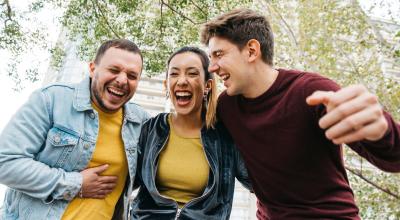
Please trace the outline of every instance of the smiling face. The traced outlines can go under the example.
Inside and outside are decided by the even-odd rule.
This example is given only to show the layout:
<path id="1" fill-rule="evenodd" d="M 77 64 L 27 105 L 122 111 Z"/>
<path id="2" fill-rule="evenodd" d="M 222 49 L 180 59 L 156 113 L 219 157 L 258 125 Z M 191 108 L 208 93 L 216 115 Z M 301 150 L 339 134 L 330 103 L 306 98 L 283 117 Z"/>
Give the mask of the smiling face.
<path id="1" fill-rule="evenodd" d="M 227 90 L 226 89 L 227 94 L 231 96 L 240 94 L 244 94 L 252 86 L 250 83 L 248 71 L 249 70 L 248 57 L 246 54 L 246 48 L 240 51 L 238 47 L 234 44 L 227 40 L 219 37 L 212 37 L 209 42 L 210 65 L 208 70 L 215 73 L 222 79 Z"/>
<path id="2" fill-rule="evenodd" d="M 168 66 L 167 87 L 169 91 L 171 99 L 177 114 L 185 115 L 194 114 L 200 116 L 202 107 L 203 99 L 203 95 L 206 88 L 205 79 L 205 75 L 201 60 L 200 60 L 199 56 L 194 53 L 190 52 L 185 52 L 176 55 L 171 59 Z"/>
<path id="3" fill-rule="evenodd" d="M 142 61 L 140 55 L 126 50 L 125 50 L 112 47 L 108 49 L 97 63 L 90 63 L 91 91 L 91 99 L 95 104 L 98 107 L 105 112 L 116 112 L 128 101 L 132 98 L 137 88 L 142 68 Z"/>

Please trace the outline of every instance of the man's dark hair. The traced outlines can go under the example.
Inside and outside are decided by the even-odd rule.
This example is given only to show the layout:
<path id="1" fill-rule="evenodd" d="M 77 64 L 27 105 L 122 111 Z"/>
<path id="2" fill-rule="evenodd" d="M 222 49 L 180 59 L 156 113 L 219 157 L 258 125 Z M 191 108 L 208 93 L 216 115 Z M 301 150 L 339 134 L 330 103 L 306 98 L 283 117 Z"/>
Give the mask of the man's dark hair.
<path id="1" fill-rule="evenodd" d="M 237 9 L 219 16 L 211 20 L 203 25 L 201 31 L 201 42 L 206 45 L 208 45 L 211 38 L 214 37 L 220 37 L 229 41 L 237 46 L 241 51 L 250 39 L 254 39 L 260 42 L 262 56 L 262 60 L 266 63 L 272 66 L 273 64 L 274 46 L 273 33 L 270 25 L 267 19 L 263 16 L 254 11 L 247 9 Z"/>
<path id="2" fill-rule="evenodd" d="M 112 39 L 114 40 L 109 40 L 103 43 L 102 44 L 98 49 L 94 60 L 95 63 L 98 64 L 105 52 L 110 48 L 116 48 L 124 50 L 137 54 L 141 57 L 142 62 L 143 64 L 143 58 L 140 50 L 136 44 L 129 40 L 125 39 Z"/>

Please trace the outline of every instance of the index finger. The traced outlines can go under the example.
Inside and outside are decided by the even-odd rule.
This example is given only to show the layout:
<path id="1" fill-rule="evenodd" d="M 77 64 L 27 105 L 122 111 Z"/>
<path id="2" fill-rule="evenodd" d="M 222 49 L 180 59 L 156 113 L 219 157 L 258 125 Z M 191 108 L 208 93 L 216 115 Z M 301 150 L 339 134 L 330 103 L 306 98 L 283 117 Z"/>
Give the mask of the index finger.
<path id="1" fill-rule="evenodd" d="M 333 92 L 331 91 L 316 91 L 311 95 L 306 98 L 306 100 L 307 104 L 312 105 L 317 105 L 321 104 L 328 105 L 330 98 L 333 94 Z"/>
<path id="2" fill-rule="evenodd" d="M 343 88 L 332 94 L 332 95 L 330 98 L 329 103 L 334 106 L 339 106 L 339 105 L 352 99 L 367 91 L 365 87 L 362 85 L 350 85 L 350 86 Z"/>

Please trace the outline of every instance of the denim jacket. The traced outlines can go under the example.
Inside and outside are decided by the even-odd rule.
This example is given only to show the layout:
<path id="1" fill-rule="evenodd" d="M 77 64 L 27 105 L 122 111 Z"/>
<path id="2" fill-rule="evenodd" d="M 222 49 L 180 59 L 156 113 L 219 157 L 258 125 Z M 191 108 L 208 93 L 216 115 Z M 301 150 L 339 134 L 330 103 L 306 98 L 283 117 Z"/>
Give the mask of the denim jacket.
<path id="1" fill-rule="evenodd" d="M 250 189 L 251 187 L 247 171 L 241 157 L 232 140 L 222 124 L 218 123 L 215 129 L 206 129 L 204 126 L 201 131 L 201 139 L 207 160 L 210 166 L 210 172 L 208 182 L 203 194 L 199 197 L 192 200 L 179 209 L 177 203 L 173 200 L 162 196 L 157 189 L 155 181 L 156 175 L 158 156 L 167 142 L 169 134 L 168 114 L 162 113 L 146 122 L 143 126 L 139 143 L 138 171 L 135 184 L 139 184 L 140 188 L 137 196 L 132 203 L 132 219 L 161 219 L 165 220 L 172 219 L 199 219 L 216 220 L 229 219 L 232 206 L 235 182 L 235 176 L 246 188 Z"/>
<path id="2" fill-rule="evenodd" d="M 79 172 L 86 168 L 94 151 L 99 128 L 99 122 L 98 113 L 91 107 L 90 90 L 90 80 L 88 76 L 81 83 L 72 85 L 58 84 L 48 86 L 34 92 L 26 103 L 16 113 L 0 135 L 0 183 L 8 186 L 0 215 L 0 219 L 19 219 L 52 220 L 61 218 L 68 204 L 79 192 L 82 182 L 82 177 Z M 131 193 L 132 183 L 135 177 L 137 161 L 137 145 L 142 124 L 148 118 L 148 114 L 138 106 L 132 103 L 126 103 L 124 107 L 124 116 L 122 130 L 122 136 L 128 163 L 128 178 L 114 215 L 118 212 L 118 219 L 126 219 L 129 205 L 128 200 Z"/>

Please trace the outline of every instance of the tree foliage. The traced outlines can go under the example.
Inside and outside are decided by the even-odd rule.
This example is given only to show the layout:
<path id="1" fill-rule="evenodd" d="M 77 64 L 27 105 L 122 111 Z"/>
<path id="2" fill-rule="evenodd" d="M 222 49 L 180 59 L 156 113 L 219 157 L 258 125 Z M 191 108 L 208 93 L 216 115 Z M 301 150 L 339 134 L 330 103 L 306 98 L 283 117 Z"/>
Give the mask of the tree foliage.
<path id="1" fill-rule="evenodd" d="M 198 29 L 200 24 L 204 22 L 209 18 L 214 16 L 223 9 L 230 9 L 236 6 L 245 5 L 246 1 L 237 0 L 227 1 L 211 1 L 203 0 L 199 1 L 179 0 L 142 1 L 90 0 L 83 1 L 79 0 L 71 0 L 68 5 L 64 16 L 62 22 L 65 28 L 67 28 L 71 38 L 79 37 L 80 41 L 80 54 L 81 58 L 86 60 L 91 58 L 96 48 L 101 41 L 112 38 L 126 38 L 131 39 L 135 42 L 143 49 L 145 60 L 145 69 L 149 75 L 164 71 L 166 58 L 175 49 L 184 45 L 195 44 L 198 42 Z"/>
<path id="2" fill-rule="evenodd" d="M 145 60 L 145 70 L 148 75 L 157 74 L 164 71 L 166 58 L 174 49 L 186 45 L 200 45 L 198 31 L 201 24 L 213 17 L 234 8 L 243 7 L 253 8 L 264 14 L 270 19 L 275 35 L 275 65 L 286 68 L 297 68 L 321 73 L 335 80 L 343 86 L 355 83 L 362 83 L 379 96 L 383 105 L 395 118 L 400 119 L 400 85 L 398 78 L 382 74 L 381 56 L 397 59 L 393 65 L 400 65 L 400 29 L 387 39 L 383 38 L 379 33 L 379 27 L 371 20 L 354 0 L 339 1 L 303 0 L 274 1 L 262 0 L 229 0 L 225 1 L 199 0 L 73 0 L 66 1 L 54 0 L 37 0 L 32 2 L 28 14 L 33 14 L 49 4 L 56 8 L 62 8 L 64 13 L 60 18 L 66 36 L 72 41 L 77 42 L 79 55 L 82 60 L 90 60 L 101 41 L 113 38 L 127 38 L 136 42 L 143 51 Z M 357 199 L 363 219 L 400 219 L 400 175 L 384 173 L 372 167 L 368 163 L 346 147 L 346 165 L 349 171 L 349 178 Z M 30 50 L 33 45 L 47 47 L 53 55 L 52 65 L 58 67 L 65 53 L 61 42 L 51 48 L 45 42 L 41 27 L 33 30 L 21 28 L 21 22 L 30 18 L 12 9 L 9 0 L 3 0 L 0 4 L 0 18 L 2 22 L 0 32 L 0 49 L 8 50 L 16 57 Z M 38 72 L 32 71 L 21 78 L 34 80 Z M 19 75 L 14 72 L 10 75 L 17 79 Z"/>
<path id="3" fill-rule="evenodd" d="M 47 48 L 51 45 L 47 44 L 45 32 L 45 27 L 40 25 L 34 28 L 29 27 L 29 23 L 38 23 L 35 15 L 38 9 L 37 4 L 33 4 L 28 7 L 27 11 L 23 11 L 15 10 L 10 0 L 0 0 L 0 50 L 6 51 L 11 55 L 11 59 L 7 63 L 7 67 L 6 67 L 8 76 L 12 78 L 16 84 L 16 89 L 20 88 L 22 80 L 27 80 L 32 82 L 37 81 L 39 72 L 37 63 L 24 68 L 25 69 L 24 74 L 18 74 L 18 67 L 24 62 L 23 57 L 24 54 L 31 51 L 35 48 Z"/>

